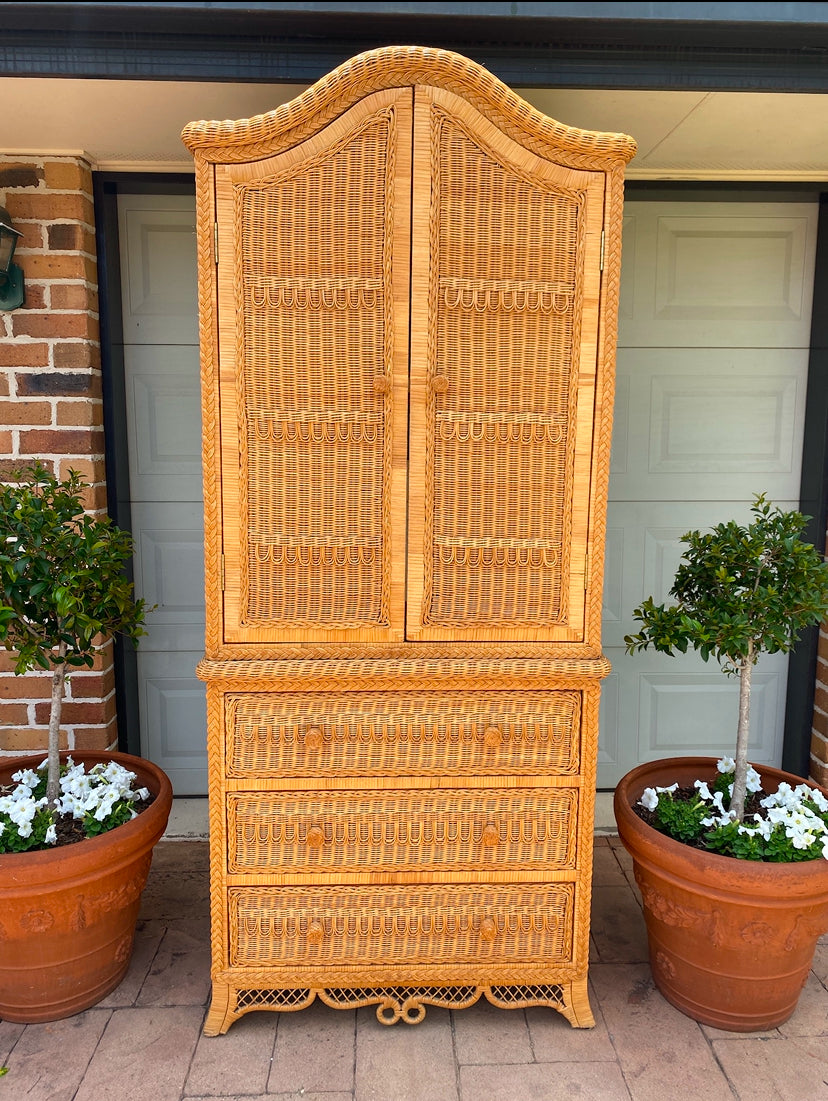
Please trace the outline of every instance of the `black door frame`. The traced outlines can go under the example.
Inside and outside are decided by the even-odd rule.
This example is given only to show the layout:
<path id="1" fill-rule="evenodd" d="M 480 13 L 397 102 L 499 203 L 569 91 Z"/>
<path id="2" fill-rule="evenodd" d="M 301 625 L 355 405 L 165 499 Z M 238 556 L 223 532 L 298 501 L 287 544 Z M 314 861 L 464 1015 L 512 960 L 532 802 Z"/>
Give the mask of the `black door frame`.
<path id="1" fill-rule="evenodd" d="M 121 270 L 121 254 L 117 196 L 129 194 L 178 195 L 195 193 L 194 175 L 182 173 L 93 172 L 93 183 L 98 269 L 105 455 L 108 512 L 118 527 L 132 531 L 126 408 Z M 115 640 L 115 669 L 118 746 L 121 751 L 141 755 L 139 700 L 136 646 L 118 636 Z"/>

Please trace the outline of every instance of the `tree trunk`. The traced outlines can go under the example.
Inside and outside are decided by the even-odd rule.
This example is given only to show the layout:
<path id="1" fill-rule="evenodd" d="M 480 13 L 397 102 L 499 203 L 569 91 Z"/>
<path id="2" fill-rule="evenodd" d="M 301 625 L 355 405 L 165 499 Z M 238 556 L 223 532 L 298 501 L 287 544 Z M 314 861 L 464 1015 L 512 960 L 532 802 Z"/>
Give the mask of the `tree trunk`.
<path id="1" fill-rule="evenodd" d="M 746 793 L 746 780 L 748 764 L 747 758 L 749 738 L 751 678 L 754 661 L 754 646 L 752 640 L 748 645 L 748 651 L 739 667 L 739 712 L 735 759 L 735 772 L 733 792 L 729 808 L 741 823 L 744 817 Z"/>
<path id="2" fill-rule="evenodd" d="M 67 648 L 62 642 L 58 651 L 58 661 L 53 667 L 49 731 L 47 786 L 46 795 L 50 806 L 56 806 L 59 794 L 59 743 L 61 711 L 64 692 L 66 669 L 65 653 Z"/>

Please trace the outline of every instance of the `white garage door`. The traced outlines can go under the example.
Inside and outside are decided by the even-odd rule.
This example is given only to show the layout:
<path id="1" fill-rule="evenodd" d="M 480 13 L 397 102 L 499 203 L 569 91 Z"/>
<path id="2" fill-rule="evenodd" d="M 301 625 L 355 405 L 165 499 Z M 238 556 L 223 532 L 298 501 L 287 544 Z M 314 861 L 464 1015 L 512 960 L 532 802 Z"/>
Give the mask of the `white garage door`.
<path id="1" fill-rule="evenodd" d="M 777 503 L 795 507 L 799 491 L 817 208 L 812 204 L 628 202 L 625 224 L 617 391 L 604 604 L 604 648 L 614 667 L 603 693 L 598 787 L 609 788 L 636 762 L 676 753 L 720 753 L 731 747 L 736 719 L 736 684 L 692 655 L 679 658 L 624 654 L 623 635 L 635 629 L 630 612 L 647 595 L 666 598 L 678 559 L 682 532 L 732 518 L 748 520 L 752 495 L 765 491 Z M 193 198 L 122 196 L 120 202 L 128 435 L 137 592 L 156 607 L 138 653 L 142 751 L 169 771 L 178 794 L 202 794 L 206 786 L 204 689 L 193 673 L 203 650 L 203 584 L 194 207 Z M 780 762 L 785 700 L 786 658 L 763 659 L 755 673 L 753 759 Z"/>
<path id="2" fill-rule="evenodd" d="M 752 496 L 763 491 L 778 504 L 796 508 L 799 494 L 817 216 L 814 203 L 633 202 L 626 204 L 616 401 L 605 583 L 603 645 L 614 667 L 603 692 L 598 787 L 611 787 L 635 763 L 664 756 L 731 752 L 736 730 L 738 683 L 695 656 L 625 655 L 622 637 L 637 629 L 630 612 L 648 595 L 667 600 L 685 531 L 732 519 L 749 521 Z M 756 761 L 780 764 L 788 658 L 774 655 L 761 660 L 753 677 L 751 757 Z"/>
<path id="3" fill-rule="evenodd" d="M 177 796 L 206 793 L 206 712 L 204 687 L 193 672 L 204 651 L 203 529 L 194 198 L 187 196 L 119 196 L 126 405 L 132 527 L 135 544 L 135 592 L 155 609 L 147 616 L 147 633 L 138 646 L 137 663 L 142 754 L 159 764 L 169 775 Z"/>

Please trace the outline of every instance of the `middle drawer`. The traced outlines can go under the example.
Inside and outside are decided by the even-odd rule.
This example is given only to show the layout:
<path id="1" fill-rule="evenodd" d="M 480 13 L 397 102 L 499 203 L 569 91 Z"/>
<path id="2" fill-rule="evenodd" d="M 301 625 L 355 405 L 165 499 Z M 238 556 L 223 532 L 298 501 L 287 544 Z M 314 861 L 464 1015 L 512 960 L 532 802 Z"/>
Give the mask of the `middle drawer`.
<path id="1" fill-rule="evenodd" d="M 227 798 L 228 828 L 228 870 L 229 874 L 300 873 L 340 870 L 354 873 L 450 870 L 494 870 L 507 864 L 511 871 L 573 868 L 576 849 L 578 790 L 571 788 L 527 789 L 288 792 L 230 793 Z"/>

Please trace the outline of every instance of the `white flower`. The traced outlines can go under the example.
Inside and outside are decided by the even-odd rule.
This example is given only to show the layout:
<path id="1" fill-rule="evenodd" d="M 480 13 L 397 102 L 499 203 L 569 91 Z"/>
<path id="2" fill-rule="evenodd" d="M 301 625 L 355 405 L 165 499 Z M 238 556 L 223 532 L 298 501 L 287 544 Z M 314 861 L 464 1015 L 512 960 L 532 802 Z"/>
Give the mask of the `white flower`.
<path id="1" fill-rule="evenodd" d="M 735 759 L 728 757 L 724 757 L 718 761 L 717 766 L 718 771 L 722 774 L 727 774 L 735 772 Z"/>
<path id="2" fill-rule="evenodd" d="M 762 790 L 762 783 L 760 775 L 752 766 L 748 766 L 746 781 L 746 788 L 748 792 L 755 793 Z"/>
<path id="3" fill-rule="evenodd" d="M 696 780 L 694 785 L 698 791 L 701 798 L 708 802 L 712 800 L 712 796 L 707 783 L 700 780 Z"/>
<path id="4" fill-rule="evenodd" d="M 25 786 L 32 790 L 36 787 L 40 780 L 40 778 L 35 770 L 31 769 L 21 769 L 14 773 L 11 778 L 16 784 Z"/>
<path id="5" fill-rule="evenodd" d="M 822 792 L 816 789 L 810 789 L 808 797 L 814 803 L 818 810 L 822 813 L 828 812 L 828 800 L 823 796 Z"/>
<path id="6" fill-rule="evenodd" d="M 57 838 L 56 827 L 53 822 L 47 829 L 44 838 L 44 843 L 52 845 L 57 843 Z"/>
<path id="7" fill-rule="evenodd" d="M 644 791 L 640 800 L 640 804 L 645 807 L 648 811 L 655 811 L 658 805 L 658 796 L 654 788 L 646 788 Z"/>

